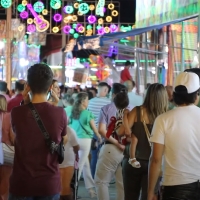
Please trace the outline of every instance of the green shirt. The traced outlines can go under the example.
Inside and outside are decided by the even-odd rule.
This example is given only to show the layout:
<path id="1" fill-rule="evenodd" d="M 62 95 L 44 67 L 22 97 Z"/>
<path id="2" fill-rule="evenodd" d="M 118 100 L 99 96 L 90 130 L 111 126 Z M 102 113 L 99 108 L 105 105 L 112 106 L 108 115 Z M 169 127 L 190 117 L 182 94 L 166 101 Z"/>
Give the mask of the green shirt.
<path id="1" fill-rule="evenodd" d="M 79 119 L 73 119 L 71 116 L 72 108 L 73 108 L 72 106 L 68 106 L 65 110 L 68 117 L 69 122 L 69 126 L 76 132 L 78 138 L 92 138 L 93 136 L 93 131 L 90 125 L 90 122 L 93 118 L 94 120 L 94 116 L 90 111 L 86 110 L 83 110 L 80 115 Z"/>

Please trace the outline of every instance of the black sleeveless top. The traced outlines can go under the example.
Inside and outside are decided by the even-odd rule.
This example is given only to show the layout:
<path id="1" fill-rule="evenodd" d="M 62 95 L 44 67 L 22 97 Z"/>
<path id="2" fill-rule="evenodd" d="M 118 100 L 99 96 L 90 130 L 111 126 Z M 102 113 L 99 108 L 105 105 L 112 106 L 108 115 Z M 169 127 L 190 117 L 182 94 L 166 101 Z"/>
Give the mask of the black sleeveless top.
<path id="1" fill-rule="evenodd" d="M 138 140 L 138 142 L 136 148 L 136 159 L 145 160 L 149 160 L 150 154 L 151 154 L 151 150 L 147 137 L 144 127 L 143 122 L 141 120 L 141 113 L 140 106 L 138 106 L 136 107 L 137 117 L 137 122 L 134 122 L 134 124 L 132 128 L 132 135 L 133 133 Z M 124 155 L 129 157 L 129 151 L 130 143 L 126 148 L 124 154 Z M 149 131 L 151 133 L 153 125 L 151 124 L 146 124 Z"/>

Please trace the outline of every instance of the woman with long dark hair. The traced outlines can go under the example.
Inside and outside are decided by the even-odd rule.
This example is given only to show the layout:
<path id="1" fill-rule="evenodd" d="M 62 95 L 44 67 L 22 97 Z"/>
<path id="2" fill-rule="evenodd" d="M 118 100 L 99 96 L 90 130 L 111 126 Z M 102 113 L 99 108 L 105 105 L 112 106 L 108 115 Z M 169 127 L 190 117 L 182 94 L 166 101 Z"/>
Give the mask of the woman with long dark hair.
<path id="1" fill-rule="evenodd" d="M 149 137 L 152 129 L 153 124 L 157 116 L 167 111 L 168 107 L 168 98 L 166 90 L 163 84 L 155 83 L 150 85 L 147 91 L 144 101 L 143 105 L 135 107 L 130 113 L 124 111 L 124 114 L 129 113 L 127 114 L 128 120 L 128 127 L 121 126 L 118 132 L 119 135 L 123 135 L 127 132 L 127 128 L 131 129 L 131 143 L 126 146 L 124 154 L 124 158 L 122 164 L 122 169 L 124 186 L 125 196 L 125 200 L 138 200 L 140 196 L 140 191 L 142 190 L 141 196 L 140 200 L 147 200 L 148 171 L 148 167 L 151 150 L 149 141 Z"/>
<path id="2" fill-rule="evenodd" d="M 93 114 L 89 111 L 87 110 L 88 104 L 88 94 L 84 92 L 79 92 L 81 93 L 78 93 L 74 101 L 74 103 L 72 107 L 70 107 L 66 108 L 67 115 L 69 118 L 69 126 L 74 129 L 77 135 L 80 148 L 79 155 L 79 180 L 82 172 L 83 172 L 83 175 L 85 183 L 86 189 L 88 189 L 88 191 L 91 197 L 95 197 L 96 195 L 95 191 L 93 188 L 95 187 L 93 178 L 92 178 L 89 161 L 88 158 L 90 150 L 92 138 L 93 138 L 93 133 L 95 133 L 98 139 L 101 140 L 101 137 L 95 125 L 94 118 Z"/>

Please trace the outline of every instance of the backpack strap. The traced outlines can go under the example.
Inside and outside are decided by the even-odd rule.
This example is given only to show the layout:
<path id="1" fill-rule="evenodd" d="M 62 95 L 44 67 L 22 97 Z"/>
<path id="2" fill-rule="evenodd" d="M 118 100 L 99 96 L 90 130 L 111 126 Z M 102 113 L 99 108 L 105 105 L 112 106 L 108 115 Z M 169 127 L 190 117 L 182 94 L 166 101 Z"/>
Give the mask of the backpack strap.
<path id="1" fill-rule="evenodd" d="M 137 122 L 141 122 L 141 115 L 140 106 L 137 106 L 136 108 L 137 118 Z"/>

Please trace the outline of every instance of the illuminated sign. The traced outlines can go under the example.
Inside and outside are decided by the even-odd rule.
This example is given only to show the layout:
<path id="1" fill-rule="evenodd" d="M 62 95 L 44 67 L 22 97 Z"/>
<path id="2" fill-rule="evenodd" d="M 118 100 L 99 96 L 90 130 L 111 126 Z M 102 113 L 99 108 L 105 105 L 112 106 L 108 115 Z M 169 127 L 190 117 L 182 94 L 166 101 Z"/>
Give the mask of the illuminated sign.
<path id="1" fill-rule="evenodd" d="M 96 15 L 102 16 L 103 17 L 104 16 L 104 12 L 105 0 L 99 0 L 99 1 L 96 7 Z"/>

